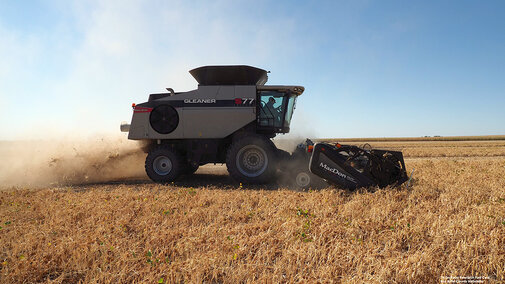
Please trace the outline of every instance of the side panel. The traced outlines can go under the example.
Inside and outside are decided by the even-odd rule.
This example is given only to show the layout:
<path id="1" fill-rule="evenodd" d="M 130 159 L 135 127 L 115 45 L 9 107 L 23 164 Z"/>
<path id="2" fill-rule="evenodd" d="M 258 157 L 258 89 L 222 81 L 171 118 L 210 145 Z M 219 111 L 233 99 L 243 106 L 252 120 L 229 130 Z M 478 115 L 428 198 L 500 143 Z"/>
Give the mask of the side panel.
<path id="1" fill-rule="evenodd" d="M 187 92 L 178 94 L 174 96 L 168 96 L 152 101 L 139 104 L 136 107 L 133 114 L 128 138 L 133 140 L 150 139 L 179 139 L 184 138 L 183 123 L 183 99 L 198 97 L 199 93 L 198 90 L 193 90 Z M 163 104 L 167 104 L 173 106 L 177 111 L 179 118 L 179 123 L 176 129 L 172 132 L 168 134 L 160 134 L 153 129 L 150 124 L 150 115 L 153 108 Z M 217 89 L 215 89 L 213 93 L 217 93 Z"/>
<path id="2" fill-rule="evenodd" d="M 255 98 L 256 86 L 219 86 L 219 90 L 215 97 L 217 104 L 209 104 L 204 106 L 192 107 L 185 103 L 184 110 L 184 138 L 222 138 L 229 135 L 248 124 L 256 119 L 255 109 L 256 110 L 255 102 L 250 99 Z M 200 94 L 200 98 L 210 98 L 214 88 L 203 87 L 198 88 L 202 93 L 209 92 L 209 95 Z M 235 104 L 235 98 L 242 99 L 240 104 Z M 243 103 L 242 98 L 249 98 Z"/>
<path id="3" fill-rule="evenodd" d="M 197 90 L 166 97 L 137 105 L 132 118 L 129 135 L 129 139 L 182 139 L 205 138 L 223 138 L 229 135 L 248 124 L 256 119 L 256 86 L 200 86 Z M 152 128 L 149 120 L 152 109 L 163 104 L 170 105 L 175 108 L 179 116 L 179 123 L 176 129 L 172 132 L 168 134 L 161 134 L 157 132 Z"/>
<path id="4" fill-rule="evenodd" d="M 207 108 L 184 108 L 184 138 L 223 138 L 229 135 L 248 124 L 256 118 L 253 108 L 223 107 L 211 107 Z"/>
<path id="5" fill-rule="evenodd" d="M 134 113 L 132 117 L 131 123 L 128 135 L 128 139 L 137 140 L 144 139 L 148 138 L 147 125 L 149 125 L 145 122 L 149 120 L 149 113 L 145 113 L 139 114 Z"/>
<path id="6" fill-rule="evenodd" d="M 155 131 L 151 126 L 149 120 L 150 116 L 150 112 L 134 112 L 131 123 L 128 139 L 136 140 L 145 139 L 178 139 L 182 138 L 184 134 L 183 121 L 182 122 L 183 114 L 183 108 L 179 108 L 175 107 L 179 117 L 179 124 L 175 130 L 168 134 L 161 134 Z"/>

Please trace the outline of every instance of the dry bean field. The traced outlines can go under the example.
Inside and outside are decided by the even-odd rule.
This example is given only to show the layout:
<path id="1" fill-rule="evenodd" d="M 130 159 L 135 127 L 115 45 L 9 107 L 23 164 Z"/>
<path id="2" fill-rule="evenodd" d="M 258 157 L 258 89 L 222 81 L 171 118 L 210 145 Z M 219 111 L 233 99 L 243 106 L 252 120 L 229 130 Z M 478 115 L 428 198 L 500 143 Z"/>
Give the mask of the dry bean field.
<path id="1" fill-rule="evenodd" d="M 0 283 L 173 283 L 290 283 L 294 282 L 345 283 L 446 283 L 469 280 L 484 283 L 505 282 L 505 140 L 461 139 L 425 141 L 421 139 L 409 141 L 381 140 L 345 141 L 354 144 L 370 143 L 374 147 L 403 151 L 409 174 L 414 169 L 411 187 L 371 188 L 350 192 L 332 186 L 301 192 L 282 183 L 260 186 L 247 186 L 236 183 L 227 176 L 225 166 L 204 166 L 193 175 L 170 185 L 151 184 L 143 172 L 143 153 L 128 151 L 99 152 L 93 159 L 82 158 L 88 154 L 75 150 L 77 154 L 41 158 L 42 163 L 21 166 L 6 162 L 16 149 L 0 142 L 1 171 L 0 178 Z M 71 164 L 72 159 L 80 161 L 77 167 Z"/>

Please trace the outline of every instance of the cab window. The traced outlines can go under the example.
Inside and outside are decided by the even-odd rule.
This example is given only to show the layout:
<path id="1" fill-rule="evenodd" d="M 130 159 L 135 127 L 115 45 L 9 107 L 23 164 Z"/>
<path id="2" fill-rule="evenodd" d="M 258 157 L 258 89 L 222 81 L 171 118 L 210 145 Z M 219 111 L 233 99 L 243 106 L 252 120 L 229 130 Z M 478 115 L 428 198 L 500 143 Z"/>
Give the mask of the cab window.
<path id="1" fill-rule="evenodd" d="M 284 103 L 285 97 L 284 93 L 273 91 L 262 91 L 260 94 L 259 120 L 260 126 L 280 128 L 283 124 L 284 112 Z"/>

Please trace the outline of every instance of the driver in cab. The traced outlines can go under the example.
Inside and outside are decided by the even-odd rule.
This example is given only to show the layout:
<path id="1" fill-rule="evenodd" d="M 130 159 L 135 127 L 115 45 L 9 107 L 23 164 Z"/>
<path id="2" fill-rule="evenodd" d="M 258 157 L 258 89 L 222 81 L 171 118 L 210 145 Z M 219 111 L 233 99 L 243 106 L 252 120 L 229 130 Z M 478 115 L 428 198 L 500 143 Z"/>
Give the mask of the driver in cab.
<path id="1" fill-rule="evenodd" d="M 276 101 L 273 97 L 270 97 L 268 103 L 266 103 L 266 107 L 268 111 L 268 115 L 269 114 L 273 115 L 274 121 L 280 121 L 280 110 L 273 105 L 277 102 Z"/>

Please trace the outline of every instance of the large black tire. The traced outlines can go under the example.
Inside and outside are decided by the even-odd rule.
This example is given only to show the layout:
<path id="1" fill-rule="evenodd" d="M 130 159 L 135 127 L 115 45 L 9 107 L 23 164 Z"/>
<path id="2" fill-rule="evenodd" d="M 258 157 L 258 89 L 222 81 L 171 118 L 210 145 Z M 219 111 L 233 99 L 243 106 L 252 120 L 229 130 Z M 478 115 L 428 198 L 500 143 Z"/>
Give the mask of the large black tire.
<path id="1" fill-rule="evenodd" d="M 259 136 L 246 136 L 232 143 L 227 152 L 226 163 L 228 171 L 232 178 L 240 182 L 251 184 L 261 184 L 271 182 L 277 169 L 276 149 L 273 143 L 267 138 Z"/>
<path id="2" fill-rule="evenodd" d="M 173 148 L 161 145 L 158 145 L 150 150 L 146 158 L 145 165 L 145 169 L 148 176 L 155 182 L 162 183 L 166 183 L 171 182 L 177 179 L 181 173 L 181 157 L 179 153 Z"/>

